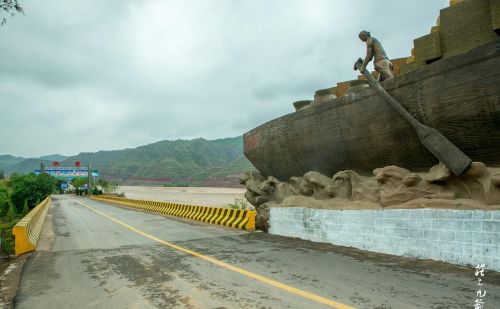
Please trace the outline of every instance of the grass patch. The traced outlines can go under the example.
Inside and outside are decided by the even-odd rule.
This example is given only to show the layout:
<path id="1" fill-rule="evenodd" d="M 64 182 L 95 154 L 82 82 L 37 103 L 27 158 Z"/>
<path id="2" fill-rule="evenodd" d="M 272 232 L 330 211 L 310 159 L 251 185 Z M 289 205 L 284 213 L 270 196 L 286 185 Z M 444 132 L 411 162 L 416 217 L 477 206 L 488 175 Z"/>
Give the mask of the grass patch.
<path id="1" fill-rule="evenodd" d="M 228 207 L 232 209 L 245 210 L 253 210 L 253 207 L 244 199 L 240 199 L 236 198 L 233 203 L 229 203 L 228 206 Z"/>
<path id="2" fill-rule="evenodd" d="M 0 229 L 1 247 L 1 251 L 2 255 L 9 255 L 14 254 L 15 245 L 14 242 L 14 237 L 12 234 L 12 229 L 22 217 L 21 215 L 9 221 L 6 217 L 0 219 Z"/>

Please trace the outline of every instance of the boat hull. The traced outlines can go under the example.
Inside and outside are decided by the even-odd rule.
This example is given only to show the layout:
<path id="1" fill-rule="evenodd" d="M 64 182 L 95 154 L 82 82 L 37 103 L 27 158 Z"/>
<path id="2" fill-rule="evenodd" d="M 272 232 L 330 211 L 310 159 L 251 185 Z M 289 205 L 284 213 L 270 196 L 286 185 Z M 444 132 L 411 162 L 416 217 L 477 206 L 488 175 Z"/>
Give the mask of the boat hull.
<path id="1" fill-rule="evenodd" d="M 302 176 L 305 172 L 313 170 L 330 176 L 341 170 L 351 169 L 363 174 L 371 174 L 374 168 L 396 165 L 412 170 L 421 171 L 437 163 L 437 159 L 421 145 L 414 129 L 371 89 L 363 90 L 274 119 L 244 134 L 244 154 L 264 176 L 274 176 L 282 180 L 294 176 Z M 473 160 L 483 162 L 491 166 L 500 166 L 500 39 L 465 53 L 436 62 L 419 69 L 383 82 L 384 88 L 419 121 L 438 130 Z"/>

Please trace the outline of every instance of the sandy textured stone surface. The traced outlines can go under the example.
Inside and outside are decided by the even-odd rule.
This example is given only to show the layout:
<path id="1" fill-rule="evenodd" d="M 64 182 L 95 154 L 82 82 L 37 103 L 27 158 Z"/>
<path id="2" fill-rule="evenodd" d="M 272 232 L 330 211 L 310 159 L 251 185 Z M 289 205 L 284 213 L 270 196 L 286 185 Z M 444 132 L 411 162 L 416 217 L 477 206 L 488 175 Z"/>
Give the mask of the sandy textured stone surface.
<path id="1" fill-rule="evenodd" d="M 500 210 L 500 167 L 488 167 L 480 162 L 473 162 L 468 170 L 462 176 L 455 176 L 441 163 L 431 167 L 428 172 L 420 173 L 413 173 L 406 169 L 396 166 L 388 166 L 374 169 L 372 177 L 362 176 L 351 170 L 337 172 L 332 178 L 315 171 L 306 172 L 302 177 L 291 177 L 286 181 L 282 182 L 271 176 L 264 178 L 257 172 L 246 173 L 240 180 L 247 188 L 245 198 L 257 209 L 256 228 L 267 231 L 269 224 L 269 207 L 298 207 L 320 209 L 356 210 L 361 209 L 400 208 L 402 209 L 415 208 L 481 209 L 488 210 Z"/>
<path id="2" fill-rule="evenodd" d="M 200 187 L 158 187 L 136 186 L 121 186 L 118 191 L 120 192 L 124 192 L 127 198 L 148 200 L 155 201 L 164 201 L 194 205 L 223 207 L 230 203 L 234 203 L 235 199 L 244 199 L 245 188 L 222 188 Z"/>

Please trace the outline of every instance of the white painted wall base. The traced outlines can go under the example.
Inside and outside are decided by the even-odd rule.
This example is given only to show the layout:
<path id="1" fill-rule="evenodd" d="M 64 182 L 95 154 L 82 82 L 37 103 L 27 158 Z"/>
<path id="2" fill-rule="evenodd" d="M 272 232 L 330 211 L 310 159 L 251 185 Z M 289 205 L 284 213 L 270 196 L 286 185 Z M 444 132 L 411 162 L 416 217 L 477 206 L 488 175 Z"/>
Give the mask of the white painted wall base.
<path id="1" fill-rule="evenodd" d="M 500 272 L 500 211 L 461 210 L 419 209 L 367 210 L 329 210 L 302 208 L 290 208 L 272 207 L 270 213 L 270 234 L 300 238 L 317 242 L 322 242 L 362 249 L 370 251 L 403 256 L 443 261 L 455 264 L 468 265 L 486 264 L 486 268 Z"/>

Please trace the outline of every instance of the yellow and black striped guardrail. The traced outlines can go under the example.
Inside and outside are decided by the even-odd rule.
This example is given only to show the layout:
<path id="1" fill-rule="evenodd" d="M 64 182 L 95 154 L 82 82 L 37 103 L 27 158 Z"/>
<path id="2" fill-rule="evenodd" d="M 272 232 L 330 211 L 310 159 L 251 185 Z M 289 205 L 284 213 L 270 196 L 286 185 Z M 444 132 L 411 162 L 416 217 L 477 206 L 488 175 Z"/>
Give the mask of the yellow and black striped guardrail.
<path id="1" fill-rule="evenodd" d="M 12 232 L 15 238 L 15 254 L 18 255 L 28 252 L 36 250 L 36 249 L 41 232 L 41 230 L 52 198 L 48 197 L 44 200 L 34 208 L 23 218 L 13 227 Z"/>
<path id="2" fill-rule="evenodd" d="M 214 224 L 245 230 L 255 230 L 255 220 L 256 212 L 252 210 L 243 210 L 224 208 L 190 205 L 155 201 L 139 200 L 110 196 L 92 196 L 91 198 L 95 200 L 117 204 L 152 212 L 160 213 L 173 216 Z"/>

